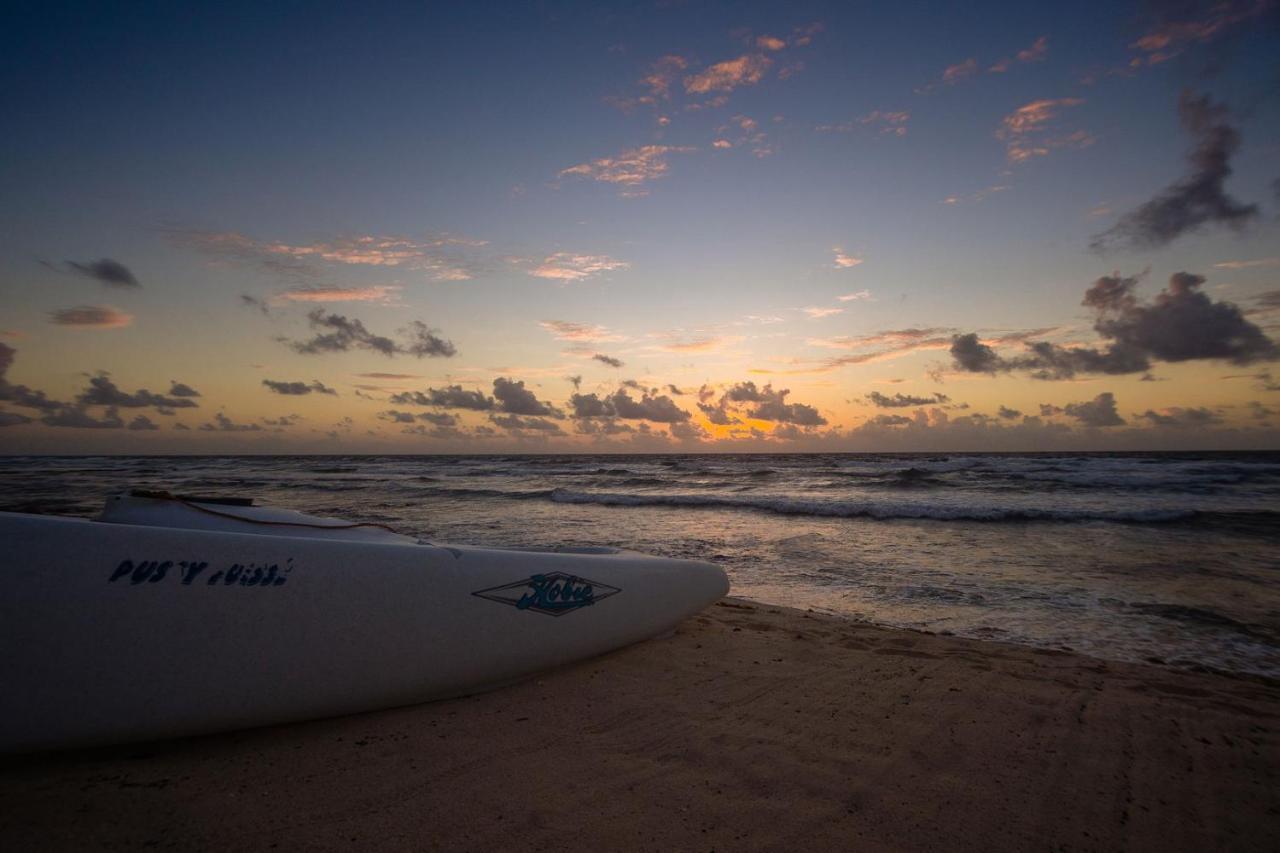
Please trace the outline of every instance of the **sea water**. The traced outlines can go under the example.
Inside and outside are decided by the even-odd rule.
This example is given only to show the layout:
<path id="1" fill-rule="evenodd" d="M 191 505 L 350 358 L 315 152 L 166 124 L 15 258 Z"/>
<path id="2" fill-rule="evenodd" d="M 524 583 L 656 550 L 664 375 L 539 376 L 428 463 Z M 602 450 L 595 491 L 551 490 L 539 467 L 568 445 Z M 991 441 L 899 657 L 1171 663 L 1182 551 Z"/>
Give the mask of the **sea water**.
<path id="1" fill-rule="evenodd" d="M 78 457 L 0 457 L 0 510 L 90 516 L 96 514 L 106 496 L 133 487 L 256 498 L 259 502 L 353 520 L 378 522 L 426 540 L 497 546 L 612 545 L 654 554 L 714 561 L 728 572 L 736 595 L 880 624 L 1087 653 L 1101 658 L 1158 662 L 1280 677 L 1280 453 L 1130 454 L 924 454 Z"/>

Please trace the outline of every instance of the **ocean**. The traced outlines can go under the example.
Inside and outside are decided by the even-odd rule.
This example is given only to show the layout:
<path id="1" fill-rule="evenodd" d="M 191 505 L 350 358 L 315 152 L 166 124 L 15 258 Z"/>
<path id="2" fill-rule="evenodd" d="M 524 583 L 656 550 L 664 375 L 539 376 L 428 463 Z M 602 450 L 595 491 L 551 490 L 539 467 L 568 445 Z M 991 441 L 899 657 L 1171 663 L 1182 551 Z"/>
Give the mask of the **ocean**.
<path id="1" fill-rule="evenodd" d="M 255 497 L 259 502 L 352 520 L 379 522 L 433 542 L 531 546 L 607 544 L 649 553 L 714 561 L 727 570 L 737 596 L 891 626 L 1085 653 L 1100 658 L 1280 677 L 1280 453 L 948 454 L 344 456 L 92 457 L 0 457 L 0 510 L 94 516 L 108 495 L 132 488 L 168 489 L 174 493 Z"/>

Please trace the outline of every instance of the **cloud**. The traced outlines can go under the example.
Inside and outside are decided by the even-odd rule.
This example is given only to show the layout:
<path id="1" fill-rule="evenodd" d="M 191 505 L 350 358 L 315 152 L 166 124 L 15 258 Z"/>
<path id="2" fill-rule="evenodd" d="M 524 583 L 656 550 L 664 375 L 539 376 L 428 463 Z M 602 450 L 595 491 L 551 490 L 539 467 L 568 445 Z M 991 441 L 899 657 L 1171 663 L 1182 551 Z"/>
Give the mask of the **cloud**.
<path id="1" fill-rule="evenodd" d="M 811 306 L 800 309 L 812 319 L 819 319 L 838 314 L 843 313 L 845 309 L 837 307 L 826 307 Z"/>
<path id="2" fill-rule="evenodd" d="M 1213 104 L 1208 95 L 1197 97 L 1185 89 L 1179 98 L 1179 115 L 1184 126 L 1197 142 L 1188 156 L 1189 173 L 1163 190 L 1150 200 L 1124 215 L 1114 227 L 1094 237 L 1090 247 L 1097 251 L 1119 248 L 1157 248 L 1167 245 L 1183 235 L 1214 225 L 1240 230 L 1260 215 L 1256 204 L 1241 204 L 1226 193 L 1224 184 L 1233 172 L 1229 162 L 1240 146 L 1240 135 L 1226 120 L 1228 113 L 1224 106 Z"/>
<path id="3" fill-rule="evenodd" d="M 23 384 L 14 385 L 7 380 L 6 375 L 16 357 L 16 349 L 0 341 L 0 402 L 8 402 L 21 407 L 36 409 L 43 412 L 52 412 L 67 406 L 64 402 L 49 399 L 43 391 L 32 389 Z"/>
<path id="4" fill-rule="evenodd" d="M 819 132 L 830 132 L 849 133 L 860 128 L 874 129 L 881 135 L 889 135 L 902 137 L 907 135 L 907 124 L 910 118 L 910 113 L 906 111 L 889 111 L 873 110 L 873 111 L 848 121 L 832 124 L 816 125 L 815 130 Z"/>
<path id="5" fill-rule="evenodd" d="M 974 334 L 953 336 L 951 350 L 954 364 L 960 371 L 993 373 L 1024 370 L 1041 379 L 1070 379 L 1078 373 L 1127 374 L 1148 371 L 1151 361 L 1179 362 L 1195 360 L 1222 360 L 1241 365 L 1280 358 L 1280 349 L 1232 303 L 1213 301 L 1199 290 L 1205 278 L 1182 271 L 1171 276 L 1168 285 L 1148 306 L 1140 303 L 1133 292 L 1138 278 L 1115 275 L 1101 277 L 1087 290 L 1082 304 L 1095 311 L 1094 330 L 1109 343 L 1106 348 L 1064 347 L 1044 342 L 1027 343 L 1027 354 L 1004 359 Z"/>
<path id="6" fill-rule="evenodd" d="M 1076 420 L 1085 426 L 1097 428 L 1122 425 L 1127 422 L 1118 414 L 1114 396 L 1112 392 L 1103 392 L 1090 401 L 1075 403 L 1069 403 L 1061 409 L 1062 413 Z"/>
<path id="7" fill-rule="evenodd" d="M 1019 51 L 1016 55 L 1017 61 L 1025 63 L 1041 61 L 1047 55 L 1048 49 L 1048 39 L 1044 36 L 1040 36 L 1032 45 L 1025 49 Z"/>
<path id="8" fill-rule="evenodd" d="M 546 257 L 540 264 L 528 273 L 536 277 L 567 281 L 579 281 L 594 277 L 606 272 L 629 269 L 629 263 L 602 255 L 587 255 L 559 252 Z"/>
<path id="9" fill-rule="evenodd" d="M 540 417 L 522 417 L 518 414 L 506 415 L 490 414 L 490 421 L 497 426 L 517 434 L 524 433 L 555 435 L 561 435 L 565 434 L 558 424 Z"/>
<path id="10" fill-rule="evenodd" d="M 1052 149 L 1088 147 L 1096 140 L 1082 129 L 1065 135 L 1050 134 L 1049 129 L 1063 107 L 1073 107 L 1085 103 L 1081 98 L 1063 98 L 1059 99 L 1043 99 L 1026 104 L 1004 117 L 996 134 L 997 138 L 1006 143 L 1008 162 L 1021 163 L 1038 156 L 1046 156 Z"/>
<path id="11" fill-rule="evenodd" d="M 633 399 L 624 388 L 619 388 L 614 394 L 602 397 L 594 393 L 588 394 L 575 393 L 570 398 L 573 419 L 602 418 L 606 419 L 639 420 L 671 424 L 682 423 L 690 420 L 690 413 L 682 409 L 668 396 L 652 394 L 642 390 L 640 399 Z"/>
<path id="12" fill-rule="evenodd" d="M 437 336 L 421 321 L 413 321 L 400 333 L 405 336 L 404 342 L 397 342 L 387 337 L 370 333 L 361 321 L 336 314 L 327 314 L 321 309 L 315 309 L 307 314 L 309 325 L 318 333 L 306 341 L 285 341 L 297 352 L 303 354 L 316 354 L 349 351 L 353 349 L 371 350 L 390 357 L 400 353 L 419 357 L 451 357 L 457 353 L 453 343 Z"/>
<path id="13" fill-rule="evenodd" d="M 762 50 L 777 51 L 784 49 L 787 45 L 786 41 L 780 38 L 768 35 L 760 35 L 755 40 L 755 45 Z"/>
<path id="14" fill-rule="evenodd" d="M 842 295 L 836 297 L 838 301 L 845 302 L 861 300 L 871 300 L 871 292 L 865 289 L 864 290 Z"/>
<path id="15" fill-rule="evenodd" d="M 1144 55 L 1133 60 L 1134 64 L 1157 65 L 1174 58 L 1192 44 L 1208 42 L 1220 36 L 1233 26 L 1266 14 L 1273 8 L 1272 0 L 1213 0 L 1213 2 L 1197 4 L 1179 3 L 1163 7 L 1157 4 L 1159 19 L 1153 27 L 1129 46 Z M 1192 7 L 1200 5 L 1203 11 Z"/>
<path id="16" fill-rule="evenodd" d="M 186 384 L 171 379 L 171 387 L 168 394 L 174 397 L 200 397 L 201 395 L 197 390 Z"/>
<path id="17" fill-rule="evenodd" d="M 316 393 L 337 396 L 338 392 L 332 388 L 326 386 L 318 380 L 314 380 L 309 384 L 302 381 L 277 381 L 264 378 L 261 383 L 276 394 L 295 396 Z"/>
<path id="18" fill-rule="evenodd" d="M 1001 405 L 998 410 L 998 417 L 1005 420 L 1016 420 L 1022 417 L 1022 412 L 1016 409 L 1015 409 Z"/>
<path id="19" fill-rule="evenodd" d="M 223 413 L 219 412 L 214 414 L 214 421 L 200 425 L 198 430 L 205 431 L 242 432 L 254 432 L 261 431 L 262 427 L 256 423 L 236 423 Z"/>
<path id="20" fill-rule="evenodd" d="M 31 422 L 31 418 L 19 413 L 0 410 L 0 428 L 19 425 Z"/>
<path id="21" fill-rule="evenodd" d="M 609 400 L 617 417 L 626 420 L 644 420 L 662 423 L 675 423 L 690 420 L 690 413 L 678 407 L 671 398 L 665 395 L 651 396 L 648 392 L 644 392 L 639 400 L 632 399 L 623 389 L 619 389 Z"/>
<path id="22" fill-rule="evenodd" d="M 374 285 L 366 287 L 307 286 L 292 288 L 273 297 L 273 301 L 284 302 L 366 302 L 382 304 L 394 304 L 403 288 L 399 285 Z"/>
<path id="23" fill-rule="evenodd" d="M 153 393 L 143 388 L 130 395 L 118 388 L 105 372 L 90 378 L 88 386 L 76 399 L 76 404 L 80 406 L 96 405 L 127 408 L 155 407 L 160 409 L 195 408 L 198 404 L 188 396 L 166 396 Z"/>
<path id="24" fill-rule="evenodd" d="M 537 416 L 560 416 L 559 412 L 549 404 L 538 400 L 534 393 L 526 388 L 523 380 L 514 380 L 504 377 L 498 377 L 493 381 L 494 396 L 498 401 L 500 410 L 511 414 Z"/>
<path id="25" fill-rule="evenodd" d="M 591 325 L 555 320 L 549 320 L 538 323 L 541 327 L 552 333 L 557 340 L 563 340 L 590 343 L 617 342 L 626 340 L 626 336 L 613 331 L 603 326 Z"/>
<path id="26" fill-rule="evenodd" d="M 485 395 L 482 391 L 465 389 L 459 385 L 451 385 L 441 389 L 429 388 L 424 392 L 413 391 L 394 394 L 389 398 L 391 403 L 404 405 L 408 404 L 426 406 L 484 411 L 492 410 L 495 406 L 494 399 Z"/>
<path id="27" fill-rule="evenodd" d="M 120 328 L 130 325 L 133 319 L 131 315 L 110 306 L 78 306 L 50 312 L 51 322 L 58 325 L 86 328 Z"/>
<path id="28" fill-rule="evenodd" d="M 668 155 L 675 153 L 688 153 L 697 149 L 687 146 L 647 145 L 636 148 L 624 150 L 615 157 L 598 159 L 566 168 L 559 172 L 559 177 L 575 176 L 617 185 L 634 194 L 639 194 L 643 184 L 666 176 L 669 172 Z"/>
<path id="29" fill-rule="evenodd" d="M 619 359 L 605 354 L 597 353 L 592 356 L 592 359 L 611 367 L 618 368 L 622 367 L 625 364 Z"/>
<path id="30" fill-rule="evenodd" d="M 976 58 L 969 58 L 961 62 L 951 65 L 944 69 L 941 78 L 941 82 L 946 85 L 953 85 L 976 74 L 978 69 L 978 64 Z"/>
<path id="31" fill-rule="evenodd" d="M 41 423 L 49 426 L 73 428 L 100 429 L 118 429 L 123 427 L 124 423 L 115 407 L 109 407 L 100 418 L 96 418 L 81 407 L 66 406 L 40 418 Z"/>
<path id="32" fill-rule="evenodd" d="M 742 340 L 741 336 L 725 336 L 709 335 L 690 338 L 684 338 L 672 333 L 663 333 L 651 335 L 664 341 L 656 345 L 657 349 L 667 352 L 684 353 L 700 353 L 713 352 Z"/>
<path id="33" fill-rule="evenodd" d="M 66 265 L 73 272 L 95 280 L 107 286 L 123 288 L 136 288 L 141 286 L 140 282 L 128 267 L 114 260 L 104 258 L 96 261 L 83 262 L 67 261 Z"/>
<path id="34" fill-rule="evenodd" d="M 680 73 L 686 69 L 688 64 L 686 59 L 678 55 L 665 55 L 656 60 L 651 67 L 651 72 L 639 81 L 650 91 L 650 102 L 656 99 L 669 99 L 671 86 L 677 79 Z"/>
<path id="35" fill-rule="evenodd" d="M 160 427 L 144 415 L 140 414 L 127 424 L 127 429 L 137 431 L 143 431 L 158 430 Z"/>
<path id="36" fill-rule="evenodd" d="M 1271 257 L 1262 259 L 1248 260 L 1236 260 L 1220 262 L 1213 264 L 1214 268 L 1223 269 L 1242 269 L 1280 266 L 1280 257 Z"/>
<path id="37" fill-rule="evenodd" d="M 863 263 L 863 259 L 845 253 L 843 249 L 839 247 L 834 247 L 832 251 L 835 253 L 834 265 L 836 268 L 845 269 L 852 268 Z"/>
<path id="38" fill-rule="evenodd" d="M 746 54 L 736 58 L 717 63 L 698 73 L 684 78 L 685 91 L 689 94 L 708 94 L 714 92 L 730 92 L 736 88 L 746 85 L 753 85 L 762 81 L 773 61 L 763 54 Z"/>
<path id="39" fill-rule="evenodd" d="M 1184 428 L 1191 428 L 1202 427 L 1221 423 L 1222 419 L 1220 415 L 1206 408 L 1193 408 L 1171 407 L 1159 412 L 1149 409 L 1137 417 L 1149 420 L 1153 425 L 1161 427 Z"/>
<path id="40" fill-rule="evenodd" d="M 362 378 L 386 380 L 400 380 L 421 378 L 421 375 L 414 374 L 379 372 L 362 373 L 354 374 L 357 378 Z"/>
<path id="41" fill-rule="evenodd" d="M 740 415 L 748 418 L 804 427 L 826 426 L 827 421 L 814 407 L 800 403 L 787 403 L 786 398 L 791 392 L 787 389 L 774 389 L 770 383 L 760 388 L 752 380 L 733 384 L 726 388 L 714 406 L 706 402 L 709 396 L 700 391 L 699 408 L 711 423 L 723 426 L 740 422 Z"/>
<path id="42" fill-rule="evenodd" d="M 266 315 L 270 315 L 270 308 L 267 301 L 250 294 L 242 293 L 240 295 L 241 305 L 255 309 Z"/>
<path id="43" fill-rule="evenodd" d="M 319 274 L 317 263 L 333 266 L 358 265 L 411 270 L 424 273 L 434 281 L 463 281 L 474 277 L 474 264 L 456 255 L 458 249 L 482 247 L 487 242 L 441 234 L 418 239 L 396 236 L 359 235 L 303 244 L 257 240 L 235 232 L 208 232 L 185 230 L 171 230 L 170 239 L 179 246 L 195 249 L 218 258 L 255 266 L 266 272 L 283 277 L 314 278 Z"/>
<path id="44" fill-rule="evenodd" d="M 905 408 L 949 403 L 949 397 L 940 393 L 925 397 L 905 395 L 900 393 L 896 394 L 891 397 L 877 391 L 872 391 L 867 396 L 868 401 L 879 408 Z"/>

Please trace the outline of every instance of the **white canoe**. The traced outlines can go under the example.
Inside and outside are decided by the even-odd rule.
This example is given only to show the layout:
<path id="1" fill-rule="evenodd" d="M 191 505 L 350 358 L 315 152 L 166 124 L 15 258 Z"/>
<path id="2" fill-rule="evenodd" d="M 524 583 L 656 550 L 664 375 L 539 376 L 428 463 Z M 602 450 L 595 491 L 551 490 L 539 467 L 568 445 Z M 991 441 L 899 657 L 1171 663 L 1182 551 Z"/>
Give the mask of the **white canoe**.
<path id="1" fill-rule="evenodd" d="M 728 592 L 727 576 L 715 565 L 601 548 L 547 551 L 431 545 L 381 529 L 263 508 L 125 497 L 111 499 L 99 521 L 0 512 L 3 571 L 0 598 L 0 753 L 173 737 L 388 708 L 479 691 L 662 634 Z"/>

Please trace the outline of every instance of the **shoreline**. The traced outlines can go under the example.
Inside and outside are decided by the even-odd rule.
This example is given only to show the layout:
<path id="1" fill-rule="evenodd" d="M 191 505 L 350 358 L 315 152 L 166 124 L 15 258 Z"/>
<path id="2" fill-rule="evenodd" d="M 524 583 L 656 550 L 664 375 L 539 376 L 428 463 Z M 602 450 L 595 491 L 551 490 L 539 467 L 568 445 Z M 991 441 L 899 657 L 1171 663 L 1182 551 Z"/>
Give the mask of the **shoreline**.
<path id="1" fill-rule="evenodd" d="M 1105 660 L 1083 654 L 880 626 L 730 597 L 686 621 L 672 634 L 474 696 L 333 719 L 165 742 L 7 758 L 0 765 L 0 841 L 9 849 L 89 849 L 106 847 L 331 849 L 338 848 L 475 850 L 870 849 L 1267 849 L 1280 830 L 1280 683 L 1259 676 Z"/>

